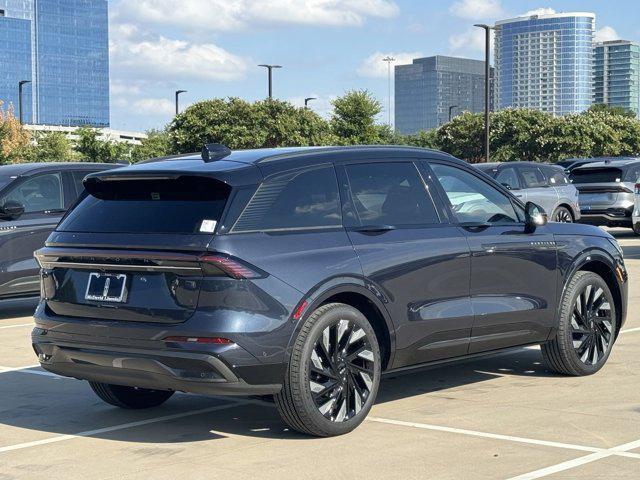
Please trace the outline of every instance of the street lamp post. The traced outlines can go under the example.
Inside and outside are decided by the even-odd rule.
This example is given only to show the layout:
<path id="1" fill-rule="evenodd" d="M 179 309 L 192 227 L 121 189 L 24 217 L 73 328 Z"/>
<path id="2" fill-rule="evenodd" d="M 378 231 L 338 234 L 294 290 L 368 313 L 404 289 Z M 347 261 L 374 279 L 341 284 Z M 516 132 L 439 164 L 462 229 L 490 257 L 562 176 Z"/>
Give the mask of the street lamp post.
<path id="1" fill-rule="evenodd" d="M 493 27 L 485 24 L 476 24 L 473 26 L 485 29 L 485 94 L 484 117 L 484 132 L 485 162 L 489 162 L 490 158 L 490 148 L 489 144 L 490 122 L 489 118 L 490 102 L 490 33 Z"/>
<path id="2" fill-rule="evenodd" d="M 388 64 L 388 124 L 391 128 L 391 65 L 396 59 L 389 55 L 381 59 Z"/>
<path id="3" fill-rule="evenodd" d="M 28 83 L 32 83 L 31 82 L 30 80 L 21 80 L 18 85 L 19 89 L 19 121 L 21 125 L 24 123 L 23 118 L 23 86 Z"/>
<path id="4" fill-rule="evenodd" d="M 308 102 L 312 100 L 316 100 L 318 98 L 314 97 L 308 97 L 304 99 L 304 104 L 305 108 L 308 108 Z"/>
<path id="5" fill-rule="evenodd" d="M 282 66 L 280 65 L 264 64 L 260 64 L 259 67 L 263 67 L 267 69 L 268 71 L 268 98 L 272 100 L 272 70 L 282 68 Z"/>
<path id="6" fill-rule="evenodd" d="M 184 90 L 179 90 L 175 91 L 175 111 L 176 117 L 179 113 L 179 96 L 181 93 L 185 93 L 188 91 Z"/>
<path id="7" fill-rule="evenodd" d="M 450 105 L 448 108 L 448 121 L 450 122 L 452 118 L 452 113 L 453 109 L 457 108 L 459 106 L 457 105 Z"/>

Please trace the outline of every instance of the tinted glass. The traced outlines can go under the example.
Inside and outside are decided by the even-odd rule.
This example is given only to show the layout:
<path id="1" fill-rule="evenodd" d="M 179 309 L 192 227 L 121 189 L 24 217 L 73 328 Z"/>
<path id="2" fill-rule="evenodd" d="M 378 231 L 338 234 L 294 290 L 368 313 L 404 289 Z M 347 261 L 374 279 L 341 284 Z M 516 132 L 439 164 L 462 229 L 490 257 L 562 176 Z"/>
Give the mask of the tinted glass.
<path id="1" fill-rule="evenodd" d="M 514 168 L 502 168 L 494 178 L 499 183 L 507 186 L 511 189 L 518 189 L 520 188 L 517 174 Z"/>
<path id="2" fill-rule="evenodd" d="M 547 182 L 544 176 L 540 170 L 536 167 L 520 167 L 520 172 L 522 176 L 524 183 L 525 188 L 534 188 L 547 186 Z"/>
<path id="3" fill-rule="evenodd" d="M 60 173 L 48 174 L 38 175 L 23 181 L 17 181 L 16 186 L 8 191 L 0 200 L 0 205 L 4 205 L 9 200 L 17 202 L 21 204 L 25 207 L 25 213 L 49 211 L 54 210 L 62 210 L 64 206 L 62 183 Z"/>
<path id="4" fill-rule="evenodd" d="M 346 166 L 352 195 L 356 210 L 362 225 L 413 225 L 439 223 L 439 218 L 434 205 L 414 164 L 410 163 L 395 163 L 358 164 Z"/>
<path id="5" fill-rule="evenodd" d="M 569 180 L 567 176 L 562 169 L 548 166 L 541 167 L 542 171 L 548 179 L 550 185 L 555 186 L 559 186 L 568 184 Z"/>
<path id="6" fill-rule="evenodd" d="M 432 168 L 444 190 L 449 200 L 451 210 L 460 223 L 483 224 L 488 223 L 492 224 L 511 223 L 518 222 L 519 219 L 509 198 L 493 187 L 469 172 L 458 168 L 439 164 L 433 164 Z"/>
<path id="7" fill-rule="evenodd" d="M 637 182 L 640 177 L 640 165 L 635 165 L 628 168 L 625 174 L 624 179 L 625 182 L 633 182 L 633 183 Z"/>
<path id="8" fill-rule="evenodd" d="M 333 166 L 324 166 L 316 169 L 284 173 L 271 178 L 262 183 L 231 231 L 236 232 L 333 227 L 339 227 L 343 224 L 339 206 L 339 198 L 337 180 Z"/>
<path id="9" fill-rule="evenodd" d="M 211 234 L 219 220 L 229 194 L 230 188 L 223 183 L 212 179 L 193 177 L 183 177 L 176 180 L 149 180 L 96 182 L 89 186 L 89 193 L 68 215 L 59 226 L 57 230 L 72 232 L 128 233 L 142 233 Z"/>
<path id="10" fill-rule="evenodd" d="M 78 195 L 82 194 L 84 191 L 83 179 L 88 175 L 96 172 L 100 170 L 93 171 L 91 170 L 83 170 L 81 171 L 76 171 L 72 172 L 73 177 L 76 190 Z"/>
<path id="11" fill-rule="evenodd" d="M 5 187 L 10 184 L 12 180 L 10 178 L 6 178 L 0 177 L 0 192 Z"/>
<path id="12" fill-rule="evenodd" d="M 610 183 L 622 181 L 623 175 L 622 169 L 614 168 L 594 168 L 576 169 L 571 172 L 570 177 L 573 183 L 579 184 L 586 183 Z"/>

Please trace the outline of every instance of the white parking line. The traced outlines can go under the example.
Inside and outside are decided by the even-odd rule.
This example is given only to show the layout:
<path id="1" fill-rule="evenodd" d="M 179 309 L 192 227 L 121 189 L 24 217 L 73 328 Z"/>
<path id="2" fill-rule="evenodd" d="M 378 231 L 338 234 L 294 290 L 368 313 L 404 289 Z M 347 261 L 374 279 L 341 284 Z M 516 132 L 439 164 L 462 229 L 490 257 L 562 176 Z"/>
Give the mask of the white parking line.
<path id="1" fill-rule="evenodd" d="M 560 472 L 615 455 L 619 455 L 623 453 L 631 453 L 629 451 L 640 447 L 640 440 L 631 442 L 596 453 L 591 454 L 534 471 L 510 478 L 509 480 L 533 480 L 545 477 L 552 474 Z"/>
<path id="2" fill-rule="evenodd" d="M 620 331 L 620 334 L 631 333 L 640 331 L 640 327 L 636 327 L 636 328 L 627 329 Z"/>
<path id="3" fill-rule="evenodd" d="M 256 402 L 231 400 L 227 404 L 195 410 L 138 421 L 85 431 L 74 434 L 61 435 L 36 441 L 23 443 L 0 447 L 0 454 L 13 451 L 70 440 L 82 437 L 89 437 L 105 433 L 167 421 L 185 417 L 233 408 L 242 405 Z"/>
<path id="4" fill-rule="evenodd" d="M 435 425 L 389 419 L 376 417 L 367 417 L 368 421 L 429 430 L 460 434 L 484 438 L 536 445 L 597 453 L 606 453 L 605 456 L 616 455 L 627 457 L 640 459 L 640 454 L 631 453 L 624 450 L 614 452 L 614 449 L 610 449 L 542 440 L 484 432 Z M 630 447 L 628 450 L 634 449 Z"/>
<path id="5" fill-rule="evenodd" d="M 6 367 L 0 366 L 0 373 L 18 372 L 23 373 L 33 373 L 26 370 L 29 370 L 27 369 L 39 368 L 41 364 L 37 364 L 33 365 L 18 367 Z"/>
<path id="6" fill-rule="evenodd" d="M 6 329 L 24 327 L 31 326 L 32 328 L 35 324 L 32 322 L 30 323 L 21 324 L 11 325 L 6 325 L 0 326 L 0 329 Z"/>

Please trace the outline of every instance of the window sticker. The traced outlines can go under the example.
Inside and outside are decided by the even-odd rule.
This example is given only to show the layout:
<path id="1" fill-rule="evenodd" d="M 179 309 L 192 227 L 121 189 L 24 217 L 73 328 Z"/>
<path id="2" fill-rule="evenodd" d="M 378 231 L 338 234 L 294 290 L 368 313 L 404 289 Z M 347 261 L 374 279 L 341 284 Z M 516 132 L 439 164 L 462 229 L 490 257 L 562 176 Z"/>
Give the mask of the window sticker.
<path id="1" fill-rule="evenodd" d="M 203 233 L 213 233 L 215 230 L 217 224 L 217 220 L 204 219 L 206 220 L 203 220 L 200 228 L 200 232 Z"/>

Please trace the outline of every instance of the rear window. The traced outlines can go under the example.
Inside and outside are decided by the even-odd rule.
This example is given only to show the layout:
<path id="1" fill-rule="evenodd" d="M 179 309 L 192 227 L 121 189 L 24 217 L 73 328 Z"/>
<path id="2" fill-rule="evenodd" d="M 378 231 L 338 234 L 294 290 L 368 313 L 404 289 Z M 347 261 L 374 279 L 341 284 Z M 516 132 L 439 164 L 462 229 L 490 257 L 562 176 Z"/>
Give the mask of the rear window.
<path id="1" fill-rule="evenodd" d="M 181 177 L 177 179 L 147 180 L 128 180 L 93 182 L 88 186 L 89 193 L 84 196 L 76 207 L 66 216 L 58 227 L 58 231 L 88 233 L 160 233 L 183 234 L 212 234 L 220 218 L 230 192 L 230 187 L 223 183 L 214 179 L 198 177 Z"/>
<path id="2" fill-rule="evenodd" d="M 610 168 L 606 167 L 604 168 L 596 168 L 576 169 L 572 171 L 570 177 L 572 182 L 577 184 L 590 183 L 613 183 L 622 181 L 623 173 L 619 168 Z"/>

